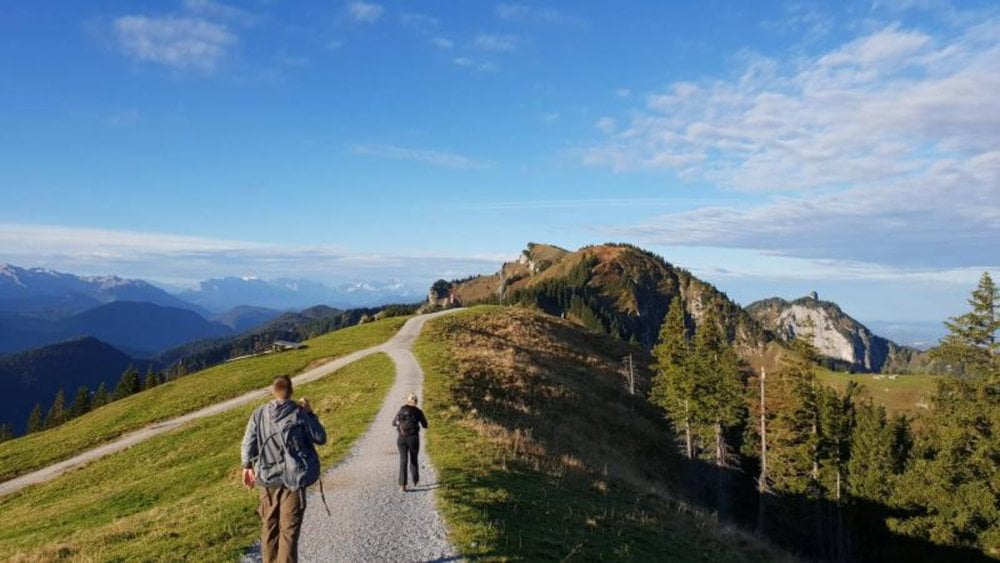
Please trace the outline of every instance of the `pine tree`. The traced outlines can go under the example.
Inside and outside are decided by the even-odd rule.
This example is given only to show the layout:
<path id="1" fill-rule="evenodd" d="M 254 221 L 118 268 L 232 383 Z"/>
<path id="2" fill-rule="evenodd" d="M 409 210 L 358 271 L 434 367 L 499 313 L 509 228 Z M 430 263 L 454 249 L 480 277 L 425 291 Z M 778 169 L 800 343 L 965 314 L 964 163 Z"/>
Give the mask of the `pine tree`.
<path id="1" fill-rule="evenodd" d="M 30 413 L 27 421 L 26 430 L 27 434 L 38 432 L 44 430 L 45 426 L 41 405 L 37 403 Z"/>
<path id="2" fill-rule="evenodd" d="M 673 299 L 659 334 L 659 343 L 654 349 L 657 372 L 652 381 L 651 401 L 665 410 L 668 418 L 676 428 L 684 432 L 685 440 L 685 455 L 689 458 L 694 458 L 693 430 L 693 412 L 694 378 L 689 365 L 689 358 L 691 354 L 683 303 L 679 295 Z"/>
<path id="3" fill-rule="evenodd" d="M 147 371 L 147 372 L 143 381 L 143 390 L 149 390 L 155 387 L 160 384 L 160 379 L 158 375 L 154 372 L 153 372 L 151 366 Z"/>
<path id="4" fill-rule="evenodd" d="M 950 333 L 942 341 L 938 354 L 962 365 L 972 377 L 949 377 L 939 383 L 930 417 L 921 425 L 923 430 L 894 496 L 894 502 L 903 506 L 920 508 L 917 514 L 900 522 L 897 526 L 902 532 L 926 538 L 935 543 L 973 547 L 986 552 L 1000 550 L 1000 410 L 1000 371 L 997 366 L 996 319 L 997 289 L 989 275 L 984 274 L 970 301 L 972 310 L 948 323 Z"/>
<path id="5" fill-rule="evenodd" d="M 64 390 L 59 388 L 52 405 L 45 420 L 45 428 L 52 428 L 61 424 L 67 420 L 68 416 L 68 412 Z"/>
<path id="6" fill-rule="evenodd" d="M 1000 330 L 1000 291 L 988 273 L 984 273 L 968 301 L 971 310 L 965 314 L 952 318 L 945 323 L 950 333 L 942 339 L 940 346 L 932 351 L 933 356 L 961 368 L 966 372 L 974 375 L 1000 378 L 1000 342 L 997 337 Z"/>
<path id="7" fill-rule="evenodd" d="M 778 492 L 801 494 L 814 494 L 818 475 L 820 442 L 818 429 L 819 421 L 817 387 L 814 370 L 817 354 L 808 337 L 798 337 L 790 343 L 788 352 L 783 355 L 781 365 L 775 372 L 767 374 L 766 383 L 767 470 L 766 483 L 761 483 L 761 489 L 769 489 Z M 750 425 L 751 438 L 760 441 L 759 426 Z M 759 405 L 751 400 L 750 407 L 755 417 L 760 417 Z"/>
<path id="8" fill-rule="evenodd" d="M 14 438 L 14 434 L 13 429 L 11 425 L 7 423 L 2 423 L 4 424 L 0 424 L 0 443 L 10 440 Z"/>
<path id="9" fill-rule="evenodd" d="M 95 393 L 91 402 L 92 406 L 91 408 L 95 409 L 108 403 L 111 399 L 104 382 L 101 382 L 98 387 L 97 391 Z"/>
<path id="10" fill-rule="evenodd" d="M 744 411 L 743 398 L 743 365 L 733 349 L 726 341 L 720 327 L 721 322 L 714 306 L 709 306 L 706 311 L 696 332 L 693 355 L 690 364 L 698 387 L 697 400 L 692 402 L 696 410 L 693 418 L 711 428 L 715 445 L 714 459 L 717 465 L 726 466 L 727 450 L 724 432 L 741 422 Z"/>
<path id="11" fill-rule="evenodd" d="M 138 370 L 133 366 L 129 366 L 123 374 L 120 379 L 115 390 L 114 397 L 116 400 L 124 398 L 139 392 L 142 386 L 140 376 Z"/>
<path id="12" fill-rule="evenodd" d="M 857 407 L 855 415 L 855 425 L 851 434 L 851 444 L 850 459 L 848 463 L 848 485 L 851 496 L 885 505 L 893 491 L 891 480 L 893 468 L 893 431 L 888 422 L 885 407 L 875 406 L 869 401 Z"/>
<path id="13" fill-rule="evenodd" d="M 90 411 L 92 407 L 91 396 L 89 389 L 85 386 L 80 386 L 75 395 L 74 400 L 70 408 L 70 418 L 80 417 Z"/>

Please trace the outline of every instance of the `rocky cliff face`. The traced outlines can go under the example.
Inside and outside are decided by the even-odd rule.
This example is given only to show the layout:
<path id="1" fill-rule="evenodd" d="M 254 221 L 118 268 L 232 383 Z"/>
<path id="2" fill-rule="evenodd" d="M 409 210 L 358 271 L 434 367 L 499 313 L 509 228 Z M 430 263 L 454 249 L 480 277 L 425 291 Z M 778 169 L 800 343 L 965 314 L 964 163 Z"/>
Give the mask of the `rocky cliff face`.
<path id="1" fill-rule="evenodd" d="M 815 292 L 809 296 L 790 301 L 779 298 L 771 298 L 753 303 L 746 308 L 749 314 L 779 339 L 787 341 L 811 333 L 813 343 L 822 355 L 829 359 L 834 367 L 853 371 L 880 372 L 899 362 L 914 351 L 874 334 L 865 326 L 845 313 L 838 305 L 832 302 L 819 300 Z"/>

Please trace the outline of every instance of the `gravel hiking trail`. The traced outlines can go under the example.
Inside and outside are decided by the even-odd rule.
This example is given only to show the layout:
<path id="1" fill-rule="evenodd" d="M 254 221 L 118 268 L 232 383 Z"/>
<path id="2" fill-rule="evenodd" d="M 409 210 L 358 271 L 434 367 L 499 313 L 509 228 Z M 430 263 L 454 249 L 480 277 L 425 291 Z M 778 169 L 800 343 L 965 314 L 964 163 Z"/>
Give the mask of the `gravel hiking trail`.
<path id="1" fill-rule="evenodd" d="M 420 484 L 403 493 L 397 484 L 398 454 L 392 421 L 408 394 L 415 393 L 422 399 L 423 372 L 411 351 L 413 343 L 426 321 L 447 312 L 413 317 L 390 341 L 377 348 L 392 359 L 396 367 L 396 379 L 372 424 L 354 445 L 350 454 L 322 476 L 331 515 L 327 514 L 316 486 L 310 493 L 300 541 L 300 560 L 306 562 L 359 562 L 380 561 L 403 562 L 435 562 L 456 561 L 460 558 L 448 539 L 445 525 L 434 504 L 434 491 L 437 487 L 437 477 L 422 440 L 420 455 Z M 259 546 L 254 546 L 243 558 L 244 562 L 260 561 Z M 429 432 L 433 432 L 435 421 L 431 419 Z M 328 432 L 335 435 L 337 428 L 328 428 Z"/>

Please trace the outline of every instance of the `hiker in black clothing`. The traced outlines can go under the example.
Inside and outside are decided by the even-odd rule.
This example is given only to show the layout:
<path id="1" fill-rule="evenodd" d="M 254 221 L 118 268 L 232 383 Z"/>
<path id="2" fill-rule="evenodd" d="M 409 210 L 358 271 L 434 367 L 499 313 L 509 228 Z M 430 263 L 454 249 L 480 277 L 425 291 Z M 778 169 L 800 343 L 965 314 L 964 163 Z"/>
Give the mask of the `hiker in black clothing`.
<path id="1" fill-rule="evenodd" d="M 420 427 L 428 428 L 428 422 L 422 410 L 417 407 L 418 398 L 415 394 L 411 394 L 394 419 L 393 424 L 398 430 L 397 445 L 400 457 L 399 483 L 401 491 L 407 491 L 407 463 L 409 460 L 409 467 L 414 486 L 419 485 L 419 473 L 418 460 Z"/>

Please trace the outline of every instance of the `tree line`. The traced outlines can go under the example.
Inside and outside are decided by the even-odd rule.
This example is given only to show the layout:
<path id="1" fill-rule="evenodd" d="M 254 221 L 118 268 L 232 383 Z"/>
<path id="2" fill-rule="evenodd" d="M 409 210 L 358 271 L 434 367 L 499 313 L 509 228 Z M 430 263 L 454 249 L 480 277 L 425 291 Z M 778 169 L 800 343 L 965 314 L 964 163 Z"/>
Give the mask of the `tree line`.
<path id="1" fill-rule="evenodd" d="M 859 386 L 851 384 L 841 393 L 818 382 L 816 370 L 820 357 L 807 336 L 790 341 L 774 372 L 751 371 L 724 336 L 718 304 L 709 303 L 694 331 L 680 296 L 673 298 L 654 351 L 656 369 L 650 399 L 664 411 L 675 430 L 682 455 L 693 464 L 710 464 L 734 480 L 716 479 L 711 504 L 717 508 L 744 506 L 736 518 L 754 526 L 759 533 L 813 557 L 830 560 L 881 560 L 902 554 L 903 545 L 928 545 L 970 549 L 979 554 L 1000 552 L 1000 347 L 998 343 L 1000 294 L 990 275 L 984 274 L 969 301 L 970 311 L 946 322 L 948 334 L 931 353 L 936 360 L 961 368 L 958 375 L 941 379 L 930 412 L 917 416 L 893 415 L 864 396 Z"/>
<path id="2" fill-rule="evenodd" d="M 129 366 L 122 374 L 114 388 L 110 391 L 103 381 L 93 393 L 87 386 L 79 386 L 70 402 L 64 389 L 58 389 L 50 406 L 46 411 L 40 402 L 36 404 L 27 417 L 26 434 L 30 434 L 53 428 L 109 403 L 155 387 L 165 382 L 164 376 L 150 368 L 143 377 L 135 366 Z M 0 443 L 15 437 L 13 429 L 10 424 L 1 424 L 0 429 Z"/>

